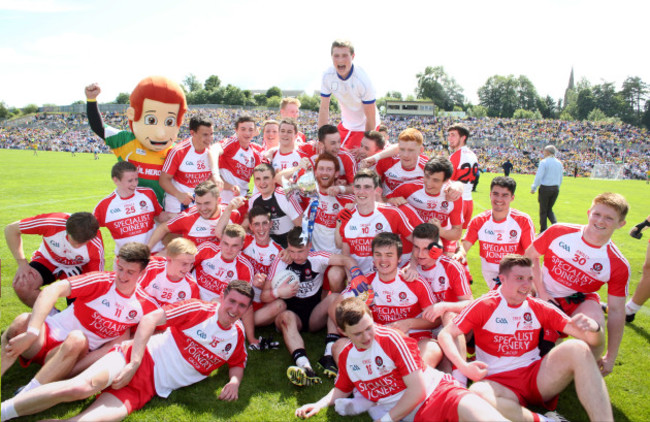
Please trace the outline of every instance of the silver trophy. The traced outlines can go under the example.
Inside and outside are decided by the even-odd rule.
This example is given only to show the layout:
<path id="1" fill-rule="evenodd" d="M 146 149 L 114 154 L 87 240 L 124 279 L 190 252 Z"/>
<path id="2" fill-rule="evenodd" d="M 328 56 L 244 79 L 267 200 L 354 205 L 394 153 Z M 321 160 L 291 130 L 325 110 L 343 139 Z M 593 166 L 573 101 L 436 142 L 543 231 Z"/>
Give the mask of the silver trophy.
<path id="1" fill-rule="evenodd" d="M 298 193 L 304 196 L 312 196 L 316 195 L 317 191 L 317 184 L 312 170 L 307 170 L 303 175 L 298 178 L 296 173 L 291 179 L 294 181 L 291 181 L 283 177 L 282 180 L 282 186 L 286 194 L 287 193 Z"/>

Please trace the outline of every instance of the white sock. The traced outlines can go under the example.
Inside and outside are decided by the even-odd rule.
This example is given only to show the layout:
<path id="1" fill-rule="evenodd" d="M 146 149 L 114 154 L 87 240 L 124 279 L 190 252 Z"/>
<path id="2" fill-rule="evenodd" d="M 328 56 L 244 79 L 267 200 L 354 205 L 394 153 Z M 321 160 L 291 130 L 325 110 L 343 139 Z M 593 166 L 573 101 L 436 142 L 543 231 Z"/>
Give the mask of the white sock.
<path id="1" fill-rule="evenodd" d="M 22 394 L 26 392 L 41 386 L 40 382 L 35 379 L 37 378 L 32 378 L 28 384 L 23 388 L 19 394 Z"/>
<path id="2" fill-rule="evenodd" d="M 14 407 L 14 399 L 12 398 L 1 403 L 1 409 L 0 411 L 1 415 L 0 420 L 3 422 L 7 420 L 12 419 L 18 417 L 18 415 Z"/>
<path id="3" fill-rule="evenodd" d="M 330 355 L 332 355 L 332 347 L 334 343 L 335 342 L 328 342 L 326 345 L 324 354 L 325 356 Z"/>
<path id="4" fill-rule="evenodd" d="M 309 360 L 306 356 L 301 356 L 296 360 L 296 364 L 301 367 L 311 369 L 311 366 Z"/>
<path id="5" fill-rule="evenodd" d="M 626 306 L 626 314 L 629 315 L 634 314 L 640 310 L 642 306 L 635 303 L 630 299 L 627 303 Z"/>

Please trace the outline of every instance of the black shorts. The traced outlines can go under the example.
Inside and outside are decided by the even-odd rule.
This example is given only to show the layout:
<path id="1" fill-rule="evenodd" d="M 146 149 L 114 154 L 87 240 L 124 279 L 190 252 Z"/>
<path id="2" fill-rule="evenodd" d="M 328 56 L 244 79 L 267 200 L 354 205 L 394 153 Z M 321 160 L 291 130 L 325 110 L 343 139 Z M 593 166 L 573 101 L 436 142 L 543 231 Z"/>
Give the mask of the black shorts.
<path id="1" fill-rule="evenodd" d="M 287 310 L 294 312 L 299 318 L 302 324 L 301 331 L 306 332 L 310 331 L 309 328 L 309 321 L 311 314 L 316 306 L 321 302 L 321 298 L 322 288 L 317 293 L 307 298 L 291 298 L 286 300 Z"/>

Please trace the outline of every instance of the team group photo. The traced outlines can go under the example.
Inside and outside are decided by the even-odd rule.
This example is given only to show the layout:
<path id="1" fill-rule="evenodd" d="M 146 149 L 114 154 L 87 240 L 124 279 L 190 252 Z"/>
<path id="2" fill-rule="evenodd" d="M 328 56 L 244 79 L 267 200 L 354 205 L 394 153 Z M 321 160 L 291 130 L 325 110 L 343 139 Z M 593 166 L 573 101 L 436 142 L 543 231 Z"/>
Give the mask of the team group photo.
<path id="1" fill-rule="evenodd" d="M 374 75 L 381 73 L 358 58 L 380 53 L 330 31 L 326 42 L 311 45 L 328 63 L 318 74 L 315 94 L 276 88 L 253 92 L 222 83 L 216 74 L 202 82 L 192 73 L 202 66 L 200 57 L 187 57 L 185 80 L 169 76 L 163 63 L 148 75 L 125 62 L 127 73 L 143 75 L 113 102 L 112 83 L 87 73 L 75 76 L 77 104 L 36 107 L 33 112 L 2 106 L 6 114 L 0 117 L 0 156 L 5 173 L 0 205 L 4 239 L 1 249 L 1 420 L 73 420 L 78 421 L 167 420 L 514 421 L 643 421 L 650 415 L 647 351 L 650 344 L 650 229 L 650 85 L 629 76 L 617 94 L 611 84 L 575 80 L 573 68 L 562 100 L 546 100 L 533 91 L 535 113 L 526 108 L 526 77 L 492 77 L 478 90 L 479 106 L 464 102 L 459 85 L 439 66 L 418 74 L 417 99 L 397 91 L 381 96 Z M 300 66 L 300 51 L 273 46 L 288 66 Z M 498 84 L 517 90 L 519 109 L 505 112 L 507 100 Z M 608 88 L 619 103 L 619 114 L 600 111 Z M 382 66 L 389 69 L 408 57 L 386 57 Z M 232 66 L 265 65 L 239 57 Z M 56 1 L 46 7 L 70 7 Z"/>

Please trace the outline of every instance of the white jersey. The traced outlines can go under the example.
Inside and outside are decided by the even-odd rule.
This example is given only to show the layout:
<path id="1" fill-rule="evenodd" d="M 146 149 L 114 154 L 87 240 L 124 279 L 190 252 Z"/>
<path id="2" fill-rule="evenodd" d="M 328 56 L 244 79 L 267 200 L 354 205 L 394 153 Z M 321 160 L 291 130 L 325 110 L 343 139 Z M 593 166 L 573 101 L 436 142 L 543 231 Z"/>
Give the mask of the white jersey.
<path id="1" fill-rule="evenodd" d="M 383 188 L 383 195 L 386 196 L 393 192 L 396 188 L 405 183 L 411 183 L 423 181 L 424 173 L 424 168 L 429 159 L 427 155 L 420 155 L 416 164 L 413 169 L 405 169 L 402 164 L 399 155 L 391 157 L 387 157 L 379 160 L 376 164 L 375 169 L 382 182 Z"/>
<path id="2" fill-rule="evenodd" d="M 487 210 L 473 218 L 470 222 L 463 240 L 473 244 L 478 240 L 479 244 L 482 270 L 483 276 L 491 289 L 495 286 L 495 280 L 499 272 L 499 263 L 506 254 L 518 254 L 523 255 L 526 249 L 532 244 L 535 234 L 532 220 L 528 214 L 511 208 L 506 218 L 500 221 L 494 221 L 491 210 Z"/>
<path id="3" fill-rule="evenodd" d="M 296 149 L 286 154 L 281 153 L 279 149 L 272 154 L 271 164 L 277 173 L 278 172 L 291 168 L 298 167 L 299 164 L 302 157 Z"/>
<path id="4" fill-rule="evenodd" d="M 420 276 L 431 288 L 434 300 L 434 303 L 443 302 L 458 302 L 460 296 L 471 296 L 472 294 L 466 271 L 459 262 L 443 254 L 438 259 L 432 267 L 424 268 L 418 265 L 417 270 Z"/>
<path id="5" fill-rule="evenodd" d="M 229 367 L 245 367 L 247 358 L 243 325 L 240 320 L 227 329 L 222 328 L 218 322 L 218 314 L 219 304 L 209 303 L 198 300 L 178 302 L 165 308 L 167 323 L 162 328 L 166 328 L 164 333 L 152 336 L 147 345 L 147 349 L 154 363 L 153 368 L 156 394 L 165 399 L 172 391 L 201 381 L 226 362 Z"/>
<path id="6" fill-rule="evenodd" d="M 115 272 L 95 272 L 69 278 L 71 292 L 68 298 L 77 298 L 68 308 L 54 315 L 46 317 L 45 322 L 50 330 L 50 334 L 56 341 L 64 341 L 72 330 L 78 330 L 82 332 L 88 341 L 88 350 L 94 350 L 106 343 L 120 336 L 128 329 L 136 326 L 145 314 L 157 309 L 157 305 L 154 300 L 146 295 L 141 295 L 135 292 L 130 296 L 126 297 L 117 290 L 115 282 Z"/>
<path id="7" fill-rule="evenodd" d="M 339 373 L 335 381 L 335 387 L 346 393 L 350 393 L 356 388 L 363 397 L 390 410 L 400 400 L 407 388 L 402 378 L 412 373 L 420 371 L 424 375 L 426 395 L 428 397 L 442 379 L 443 373 L 423 364 L 418 350 L 417 343 L 411 339 L 406 339 L 397 331 L 387 327 L 375 326 L 375 339 L 369 349 L 358 349 L 350 342 L 342 351 L 339 358 Z M 411 422 L 422 404 L 418 404 L 412 412 L 402 419 Z"/>
<path id="8" fill-rule="evenodd" d="M 247 196 L 250 182 L 254 167 L 261 163 L 261 158 L 259 153 L 252 143 L 251 143 L 247 149 L 242 148 L 237 137 L 233 136 L 222 141 L 221 143 L 223 151 L 219 159 L 219 169 L 222 179 L 226 182 L 239 187 L 241 196 Z M 232 191 L 228 190 L 224 190 L 220 195 L 222 203 L 228 204 L 233 197 Z"/>
<path id="9" fill-rule="evenodd" d="M 312 235 L 312 246 L 314 250 L 323 251 L 339 254 L 342 251 L 336 247 L 335 237 L 337 216 L 341 210 L 343 210 L 346 204 L 354 203 L 354 195 L 341 194 L 334 196 L 329 195 L 319 190 L 318 195 L 318 206 L 316 216 L 314 222 L 314 227 Z M 311 205 L 310 201 L 303 218 L 308 218 Z"/>
<path id="10" fill-rule="evenodd" d="M 528 296 L 522 304 L 516 307 L 508 305 L 499 288 L 484 295 L 467 306 L 453 321 L 462 332 L 466 334 L 473 330 L 475 339 L 477 360 L 486 363 L 488 367 L 488 375 L 512 370 L 528 366 L 541 359 L 539 346 L 540 332 L 546 329 L 562 331 L 570 320 L 562 311 L 547 302 Z"/>
<path id="11" fill-rule="evenodd" d="M 245 281 L 252 285 L 253 269 L 248 259 L 239 253 L 232 261 L 227 261 L 221 257 L 221 248 L 210 242 L 205 242 L 199 246 L 197 254 L 195 258 L 195 268 L 192 276 L 196 279 L 200 289 L 201 299 L 208 301 L 216 300 L 231 281 L 236 279 Z"/>
<path id="12" fill-rule="evenodd" d="M 253 275 L 258 274 L 270 274 L 270 269 L 272 264 L 283 249 L 280 245 L 272 240 L 270 240 L 268 245 L 264 246 L 257 243 L 253 235 L 247 234 L 244 243 L 242 250 L 242 254 L 248 259 L 253 268 Z M 254 302 L 261 303 L 260 294 L 261 296 L 261 290 L 253 285 L 254 293 L 255 293 Z"/>
<path id="13" fill-rule="evenodd" d="M 452 154 L 449 158 L 453 165 L 454 171 L 450 180 L 464 182 L 464 190 L 462 196 L 463 200 L 468 201 L 472 201 L 472 191 L 473 187 L 472 182 L 475 181 L 478 170 L 478 160 L 476 154 L 466 146 L 463 146 Z"/>
<path id="14" fill-rule="evenodd" d="M 404 239 L 413 233 L 413 228 L 404 213 L 397 208 L 386 204 L 376 203 L 373 212 L 368 215 L 363 215 L 359 213 L 357 209 L 351 210 L 345 209 L 340 212 L 337 218 L 341 223 L 339 232 L 343 243 L 348 245 L 350 256 L 356 260 L 360 268 L 364 274 L 374 271 L 374 265 L 372 259 L 372 255 L 371 244 L 376 234 L 384 232 L 392 232 L 398 234 Z"/>
<path id="15" fill-rule="evenodd" d="M 326 252 L 320 252 L 310 251 L 307 260 L 303 264 L 292 263 L 288 265 L 279 259 L 276 259 L 272 266 L 268 277 L 272 280 L 274 276 L 284 270 L 289 269 L 298 275 L 300 280 L 300 286 L 295 298 L 300 299 L 310 298 L 320 292 L 323 284 L 324 274 L 327 268 L 331 254 Z"/>
<path id="16" fill-rule="evenodd" d="M 374 88 L 366 73 L 359 66 L 352 65 L 350 72 L 346 79 L 342 79 L 337 73 L 333 66 L 323 73 L 320 95 L 323 97 L 329 97 L 333 94 L 340 104 L 341 112 L 341 118 L 343 126 L 350 131 L 365 131 L 366 119 L 363 108 L 364 104 L 374 104 L 376 100 L 376 96 Z M 375 119 L 376 125 L 380 125 L 380 117 L 377 109 L 375 106 Z"/>
<path id="17" fill-rule="evenodd" d="M 192 194 L 194 193 L 194 188 L 200 183 L 209 179 L 212 173 L 209 162 L 209 150 L 205 149 L 202 153 L 198 153 L 195 148 L 190 137 L 173 147 L 169 152 L 163 166 L 162 171 L 172 176 L 172 185 L 181 192 Z M 165 192 L 165 210 L 172 212 L 180 212 L 181 205 L 177 198 Z"/>
<path id="18" fill-rule="evenodd" d="M 138 187 L 133 195 L 125 198 L 120 197 L 116 190 L 99 202 L 93 212 L 99 223 L 100 227 L 107 227 L 115 242 L 115 253 L 117 257 L 120 247 L 129 242 L 136 242 L 147 244 L 156 226 L 154 218 L 162 212 L 154 191 L 149 188 Z"/>
<path id="19" fill-rule="evenodd" d="M 606 283 L 609 296 L 627 297 L 630 275 L 630 267 L 628 262 L 611 240 L 600 248 L 589 244 L 583 238 L 584 226 L 560 223 L 551 226 L 534 241 L 533 246 L 538 253 L 544 256 L 544 261 L 542 269 L 542 278 L 547 292 L 553 297 L 564 297 L 569 296 L 577 292 L 588 293 L 596 292 Z"/>
<path id="20" fill-rule="evenodd" d="M 146 268 L 145 273 L 139 278 L 137 290 L 140 294 L 147 295 L 155 299 L 159 306 L 162 306 L 192 298 L 200 298 L 199 288 L 195 280 L 188 274 L 178 280 L 173 281 L 168 278 L 167 273 L 167 268 L 168 262 L 166 258 L 153 256 Z"/>

